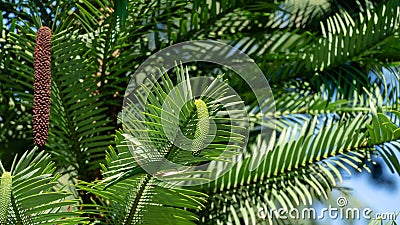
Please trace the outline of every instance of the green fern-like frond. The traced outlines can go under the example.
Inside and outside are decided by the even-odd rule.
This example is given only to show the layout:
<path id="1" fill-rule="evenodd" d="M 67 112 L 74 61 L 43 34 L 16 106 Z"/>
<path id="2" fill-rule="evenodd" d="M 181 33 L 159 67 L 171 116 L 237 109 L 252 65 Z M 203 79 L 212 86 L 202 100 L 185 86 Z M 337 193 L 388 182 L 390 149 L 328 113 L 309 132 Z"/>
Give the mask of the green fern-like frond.
<path id="1" fill-rule="evenodd" d="M 398 108 L 399 93 L 396 87 L 393 87 L 393 81 L 384 79 L 379 76 L 376 76 L 368 82 L 373 82 L 369 87 L 360 87 L 361 90 L 352 89 L 350 84 L 348 90 L 344 92 L 337 90 L 328 88 L 324 85 L 321 85 L 317 92 L 310 82 L 304 81 L 295 81 L 282 85 L 273 85 L 274 91 L 274 99 L 264 103 L 266 107 L 274 102 L 277 109 L 273 112 L 263 113 L 255 106 L 250 112 L 250 120 L 255 123 L 275 129 L 280 132 L 287 127 L 293 127 L 294 124 L 302 125 L 307 120 L 314 116 L 321 118 L 332 117 L 339 118 L 345 114 L 348 116 L 355 117 L 360 113 L 367 113 L 371 111 L 371 104 L 376 105 L 384 112 L 389 112 Z M 334 95 L 326 93 L 332 91 Z M 396 79 L 395 74 L 391 78 Z"/>
<path id="2" fill-rule="evenodd" d="M 73 198 L 71 193 L 57 187 L 60 174 L 53 175 L 56 169 L 50 159 L 50 155 L 43 152 L 39 152 L 35 149 L 25 152 L 19 159 L 15 158 L 10 172 L 6 171 L 0 163 L 2 176 L 1 183 L 2 190 L 0 198 L 2 202 L 1 220 L 2 224 L 78 224 L 87 224 L 84 217 L 77 211 L 77 207 L 79 200 Z"/>
<path id="3" fill-rule="evenodd" d="M 98 219 L 104 224 L 196 224 L 197 218 L 195 211 L 204 207 L 206 195 L 200 192 L 183 189 L 164 184 L 146 173 L 140 173 L 129 177 L 115 184 L 104 190 L 106 182 L 102 182 L 93 184 L 83 182 L 78 187 L 82 190 L 95 194 L 100 202 L 92 205 L 85 205 L 88 213 L 101 213 L 104 217 Z M 117 150 L 111 147 L 108 152 L 106 160 L 107 164 L 103 166 L 104 175 L 107 179 L 118 175 L 124 171 L 129 170 L 136 167 L 135 160 L 129 149 L 124 143 L 124 136 L 119 131 L 116 136 L 116 140 Z"/>
<path id="4" fill-rule="evenodd" d="M 375 146 L 390 143 L 398 152 L 398 127 L 390 121 L 388 117 L 381 114 L 377 115 L 373 113 L 371 118 L 360 114 L 354 118 L 343 117 L 339 122 L 327 121 L 320 124 L 316 118 L 302 125 L 301 129 L 289 128 L 283 130 L 275 146 L 271 143 L 265 143 L 261 138 L 254 146 L 250 146 L 250 156 L 224 176 L 212 183 L 200 189 L 210 196 L 208 207 L 201 212 L 202 222 L 224 224 L 226 220 L 236 225 L 248 220 L 250 224 L 256 224 L 263 221 L 272 224 L 279 222 L 273 215 L 267 218 L 260 218 L 257 213 L 260 208 L 273 209 L 282 208 L 288 210 L 302 204 L 311 205 L 314 198 L 328 198 L 330 191 L 337 185 L 337 181 L 342 181 L 342 172 L 345 171 L 351 175 L 351 168 L 359 171 L 363 169 L 370 171 L 365 162 L 373 162 L 373 155 L 381 151 Z M 389 155 L 387 151 L 383 154 L 387 156 L 390 166 L 396 168 L 400 165 L 392 150 Z M 251 169 L 252 162 L 267 152 L 260 166 L 256 170 Z M 370 132 L 381 133 L 379 139 Z M 387 125 L 394 129 L 386 129 Z M 378 129 L 385 125 L 385 129 Z"/>
<path id="5" fill-rule="evenodd" d="M 309 60 L 307 66 L 311 71 L 311 66 L 317 70 L 322 70 L 333 65 L 339 65 L 348 61 L 368 61 L 371 55 L 381 54 L 382 50 L 381 45 L 389 38 L 395 35 L 398 30 L 399 18 L 399 7 L 397 1 L 388 1 L 387 3 L 375 8 L 374 10 L 367 10 L 366 13 L 359 13 L 359 20 L 354 20 L 350 15 L 345 12 L 333 16 L 328 19 L 327 27 L 323 27 L 323 37 L 319 39 L 307 60 Z"/>
<path id="6" fill-rule="evenodd" d="M 96 83 L 92 76 L 92 64 L 81 57 L 86 54 L 88 50 L 80 39 L 77 33 L 67 31 L 55 35 L 53 39 L 53 65 L 52 70 L 53 74 L 52 97 L 52 105 L 51 120 L 52 126 L 50 130 L 49 144 L 48 146 L 57 158 L 63 161 L 69 160 L 68 164 L 75 166 L 75 168 L 82 176 L 89 171 L 95 170 L 103 159 L 105 154 L 105 150 L 111 142 L 111 137 L 109 134 L 113 128 L 108 125 L 109 121 L 104 113 L 106 110 L 101 101 L 101 94 L 98 92 Z M 65 151 L 70 148 L 73 151 Z"/>
<path id="7" fill-rule="evenodd" d="M 369 143 L 375 146 L 378 153 L 384 160 L 386 164 L 389 168 L 392 173 L 397 172 L 397 174 L 400 174 L 400 163 L 398 157 L 396 156 L 396 152 L 400 151 L 400 142 L 399 144 L 400 136 L 400 128 L 395 124 L 394 124 L 393 120 L 383 113 L 379 112 L 374 108 L 372 108 L 373 123 L 367 126 L 368 132 L 370 136 Z M 392 111 L 388 113 L 390 113 L 392 118 L 399 120 L 400 118 L 400 113 L 397 111 Z"/>
<path id="8" fill-rule="evenodd" d="M 112 148 L 107 155 L 107 165 L 103 166 L 105 180 L 100 183 L 80 185 L 81 189 L 89 191 L 99 196 L 100 201 L 113 200 L 113 204 L 100 206 L 104 209 L 108 223 L 139 224 L 191 224 L 198 219 L 194 212 L 204 207 L 205 194 L 185 188 L 176 187 L 173 185 L 204 179 L 211 179 L 207 176 L 211 171 L 204 170 L 192 171 L 191 167 L 214 160 L 224 162 L 231 157 L 235 157 L 235 150 L 241 148 L 234 143 L 240 143 L 244 137 L 239 133 L 232 133 L 229 118 L 225 116 L 229 107 L 224 109 L 220 104 L 225 99 L 234 99 L 233 96 L 227 95 L 226 87 L 222 81 L 214 80 L 208 85 L 194 82 L 190 82 L 188 72 L 181 67 L 178 71 L 178 85 L 174 86 L 168 75 L 163 74 L 158 82 L 148 88 L 143 85 L 143 92 L 135 91 L 136 96 L 139 101 L 135 104 L 129 103 L 127 110 L 133 110 L 133 112 L 126 112 L 123 119 L 126 133 L 117 135 L 117 142 L 118 154 Z M 193 142 L 192 149 L 185 149 L 185 145 L 173 142 L 174 138 L 166 135 L 176 134 L 178 129 L 187 137 L 192 138 Z M 188 167 L 186 171 L 164 170 L 163 164 L 168 165 L 166 160 Z M 198 155 L 192 155 L 190 150 L 196 151 L 208 141 L 210 135 L 208 130 L 211 126 L 215 126 L 215 136 L 208 145 L 203 147 Z M 208 116 L 215 120 L 215 125 L 210 125 Z M 204 89 L 198 97 L 195 91 L 201 90 L 202 85 Z M 139 111 L 139 106 L 146 106 L 143 111 Z M 142 161 L 142 159 L 150 156 L 149 161 Z M 161 171 L 151 171 L 155 166 Z M 202 136 L 200 144 L 195 141 Z M 175 116 L 171 113 L 163 115 L 167 112 L 175 112 Z M 202 99 L 193 100 L 195 96 Z M 119 203 L 122 196 L 125 200 Z M 145 169 L 139 169 L 141 165 Z M 116 178 L 119 182 L 113 182 Z M 149 95 L 146 100 L 145 95 Z M 112 185 L 108 185 L 111 180 Z"/>
<path id="9" fill-rule="evenodd" d="M 167 75 L 162 75 L 160 82 L 149 81 L 154 84 L 153 90 L 143 85 L 143 93 L 138 92 L 127 105 L 126 112 L 124 120 L 126 132 L 133 139 L 132 148 L 135 149 L 139 162 L 146 164 L 165 159 L 181 165 L 190 166 L 217 159 L 222 161 L 227 160 L 237 153 L 244 140 L 243 132 L 247 128 L 239 126 L 240 121 L 234 121 L 234 118 L 229 118 L 227 115 L 231 116 L 228 111 L 241 105 L 241 101 L 234 102 L 238 99 L 227 90 L 228 86 L 219 78 L 212 80 L 208 80 L 209 84 L 201 81 L 190 83 L 189 75 L 182 67 L 178 76 L 177 86 L 175 89 L 173 83 Z M 207 131 L 207 138 L 209 142 L 201 151 L 200 157 L 194 157 L 189 153 L 197 150 L 192 150 L 192 145 L 196 140 L 196 129 L 198 124 L 202 123 L 201 113 L 197 112 L 195 101 L 196 95 L 201 98 L 208 110 L 209 119 L 214 121 L 213 127 L 208 126 L 212 132 Z M 182 136 L 193 139 L 193 143 L 189 142 L 181 141 Z M 180 174 L 173 173 L 170 179 L 177 179 Z M 240 115 L 240 112 L 245 113 L 244 109 L 238 109 L 234 112 Z M 232 100 L 227 108 L 223 104 L 227 100 Z M 138 101 L 133 105 L 134 99 Z M 201 132 L 205 135 L 205 130 Z M 128 111 L 130 108 L 133 112 Z M 183 176 L 188 175 L 184 173 Z"/>

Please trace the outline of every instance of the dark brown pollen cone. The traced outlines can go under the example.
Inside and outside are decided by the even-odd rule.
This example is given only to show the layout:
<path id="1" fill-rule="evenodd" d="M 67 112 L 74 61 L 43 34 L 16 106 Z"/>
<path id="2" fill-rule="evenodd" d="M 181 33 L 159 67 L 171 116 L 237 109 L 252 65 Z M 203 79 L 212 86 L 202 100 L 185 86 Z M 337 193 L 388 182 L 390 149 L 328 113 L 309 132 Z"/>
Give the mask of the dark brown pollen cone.
<path id="1" fill-rule="evenodd" d="M 49 27 L 43 26 L 38 30 L 37 34 L 36 43 L 34 51 L 34 93 L 33 116 L 33 128 L 34 144 L 38 146 L 44 146 L 48 137 L 49 124 L 50 112 L 50 107 L 51 71 L 51 43 L 52 33 Z"/>

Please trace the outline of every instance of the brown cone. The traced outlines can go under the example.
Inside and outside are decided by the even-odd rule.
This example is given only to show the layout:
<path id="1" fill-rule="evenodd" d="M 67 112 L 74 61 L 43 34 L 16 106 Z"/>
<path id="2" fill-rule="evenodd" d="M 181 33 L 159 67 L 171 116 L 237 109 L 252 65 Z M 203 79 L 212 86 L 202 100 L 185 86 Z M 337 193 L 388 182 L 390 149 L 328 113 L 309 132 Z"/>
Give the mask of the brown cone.
<path id="1" fill-rule="evenodd" d="M 50 99 L 51 77 L 51 43 L 52 33 L 49 27 L 43 26 L 38 30 L 37 34 L 36 43 L 34 51 L 34 93 L 33 116 L 33 128 L 34 144 L 38 146 L 44 146 L 48 137 L 49 124 L 50 110 Z"/>

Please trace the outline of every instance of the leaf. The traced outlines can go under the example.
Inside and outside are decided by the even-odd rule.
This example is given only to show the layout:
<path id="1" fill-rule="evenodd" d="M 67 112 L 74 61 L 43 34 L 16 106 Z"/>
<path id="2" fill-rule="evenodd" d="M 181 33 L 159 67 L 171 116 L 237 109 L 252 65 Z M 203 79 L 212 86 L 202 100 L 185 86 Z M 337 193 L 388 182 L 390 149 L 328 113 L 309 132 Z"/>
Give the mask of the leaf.
<path id="1" fill-rule="evenodd" d="M 59 174 L 52 175 L 55 170 L 54 163 L 50 161 L 50 155 L 43 152 L 37 152 L 37 148 L 26 152 L 18 159 L 16 157 L 10 172 L 2 172 L 1 187 L 1 220 L 2 224 L 55 224 L 74 224 L 78 223 L 83 224 L 87 224 L 86 218 L 81 215 L 76 208 L 79 200 L 72 197 L 72 194 L 66 191 L 62 188 L 57 187 L 58 184 Z"/>
<path id="2" fill-rule="evenodd" d="M 120 20 L 122 27 L 125 27 L 126 21 L 128 14 L 128 0 L 117 0 L 115 3 L 115 13 L 116 17 Z"/>

